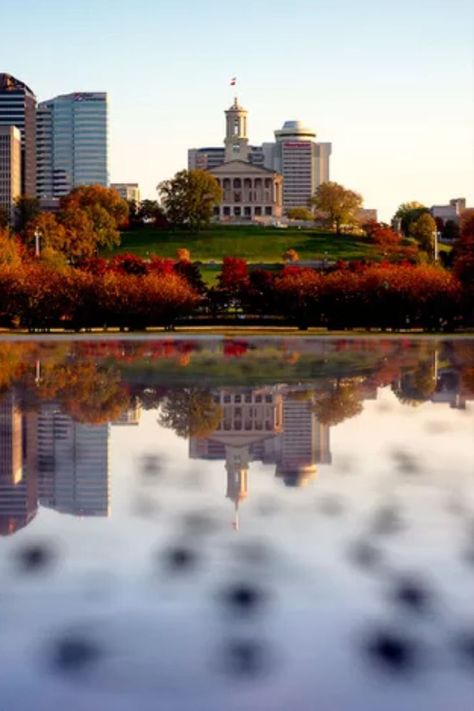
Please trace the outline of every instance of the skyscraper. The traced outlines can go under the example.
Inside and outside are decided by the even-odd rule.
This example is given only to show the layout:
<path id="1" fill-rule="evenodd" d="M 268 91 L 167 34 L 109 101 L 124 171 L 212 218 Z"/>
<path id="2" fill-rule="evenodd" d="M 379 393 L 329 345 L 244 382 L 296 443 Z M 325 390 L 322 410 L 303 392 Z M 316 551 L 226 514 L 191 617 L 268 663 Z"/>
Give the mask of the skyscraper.
<path id="1" fill-rule="evenodd" d="M 265 143 L 262 147 L 264 155 L 264 164 L 282 174 L 283 178 L 283 202 L 286 210 L 292 207 L 308 206 L 311 198 L 319 184 L 329 181 L 329 161 L 332 147 L 330 143 L 317 143 L 315 132 L 300 121 L 286 121 L 281 129 L 275 131 L 275 143 Z"/>
<path id="2" fill-rule="evenodd" d="M 7 211 L 13 223 L 15 199 L 21 195 L 21 135 L 19 129 L 14 126 L 0 126 L 0 207 Z"/>
<path id="3" fill-rule="evenodd" d="M 38 108 L 38 170 L 37 195 L 41 198 L 61 197 L 77 186 L 97 184 L 107 187 L 109 183 L 108 170 L 108 115 L 107 94 L 100 92 L 82 92 L 59 96 L 41 103 Z"/>
<path id="4" fill-rule="evenodd" d="M 21 136 L 21 194 L 32 197 L 36 196 L 36 97 L 30 88 L 22 82 L 8 74 L 0 74 L 0 126 L 14 126 L 19 129 Z"/>

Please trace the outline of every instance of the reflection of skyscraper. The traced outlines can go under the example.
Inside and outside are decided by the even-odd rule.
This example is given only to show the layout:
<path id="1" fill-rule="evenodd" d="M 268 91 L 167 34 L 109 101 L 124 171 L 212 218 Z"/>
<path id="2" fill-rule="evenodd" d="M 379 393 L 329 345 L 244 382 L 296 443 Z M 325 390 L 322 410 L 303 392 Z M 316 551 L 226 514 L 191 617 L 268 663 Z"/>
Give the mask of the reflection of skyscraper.
<path id="1" fill-rule="evenodd" d="M 25 464 L 24 454 L 25 434 L 22 415 L 13 393 L 9 393 L 0 403 L 0 534 L 8 535 L 27 525 L 36 514 L 37 506 L 37 482 L 35 469 L 30 472 Z"/>
<path id="2" fill-rule="evenodd" d="M 315 477 L 317 469 L 317 463 L 330 464 L 331 458 L 329 436 L 329 427 L 320 423 L 312 407 L 312 400 L 302 399 L 297 395 L 305 396 L 305 390 L 290 394 L 287 394 L 283 402 L 283 431 L 279 441 L 280 446 L 277 458 L 277 476 L 282 477 L 286 484 L 290 486 L 298 486 L 306 483 Z"/>
<path id="3" fill-rule="evenodd" d="M 109 425 L 95 426 L 77 423 L 69 416 L 62 413 L 54 403 L 42 405 L 38 418 L 38 455 L 40 500 L 41 504 L 55 509 L 60 512 L 86 516 L 109 516 Z"/>

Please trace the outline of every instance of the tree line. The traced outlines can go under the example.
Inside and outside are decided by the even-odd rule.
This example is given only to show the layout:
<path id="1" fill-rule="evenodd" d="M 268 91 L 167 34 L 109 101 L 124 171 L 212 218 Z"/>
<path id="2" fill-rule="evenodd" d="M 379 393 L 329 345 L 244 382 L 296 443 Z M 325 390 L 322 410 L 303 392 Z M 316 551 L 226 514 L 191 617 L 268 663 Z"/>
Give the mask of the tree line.
<path id="1" fill-rule="evenodd" d="M 248 372 L 258 373 L 258 386 L 262 385 L 261 358 L 245 341 L 223 341 L 211 351 L 200 343 L 171 340 L 166 341 L 128 342 L 116 341 L 60 344 L 50 343 L 47 350 L 32 342 L 0 344 L 0 400 L 13 389 L 16 400 L 23 411 L 35 411 L 43 402 L 54 401 L 77 422 L 100 424 L 118 419 L 128 408 L 160 409 L 160 423 L 182 437 L 207 436 L 217 428 L 223 415 L 213 396 L 222 383 L 222 359 L 226 359 L 226 390 L 236 386 L 229 361 L 241 361 L 249 383 Z M 440 346 L 432 341 L 412 342 L 408 348 L 402 341 L 386 341 L 381 343 L 354 341 L 338 341 L 330 358 L 334 372 L 327 374 L 322 367 L 316 384 L 310 376 L 318 359 L 318 352 L 302 353 L 295 346 L 292 353 L 275 348 L 270 355 L 280 368 L 277 380 L 288 384 L 287 397 L 306 401 L 323 424 L 334 425 L 360 413 L 364 397 L 364 390 L 390 386 L 401 402 L 416 405 L 429 399 L 437 388 L 436 363 L 443 362 L 457 383 L 456 387 L 468 397 L 474 394 L 473 345 L 462 340 Z M 193 370 L 193 358 L 214 368 L 216 384 L 199 387 L 186 381 L 185 372 L 188 367 Z M 291 383 L 305 381 L 304 387 L 293 387 Z M 265 379 L 270 385 L 276 381 L 269 374 Z M 42 365 L 38 375 L 37 362 Z M 174 376 L 170 385 L 170 371 Z"/>

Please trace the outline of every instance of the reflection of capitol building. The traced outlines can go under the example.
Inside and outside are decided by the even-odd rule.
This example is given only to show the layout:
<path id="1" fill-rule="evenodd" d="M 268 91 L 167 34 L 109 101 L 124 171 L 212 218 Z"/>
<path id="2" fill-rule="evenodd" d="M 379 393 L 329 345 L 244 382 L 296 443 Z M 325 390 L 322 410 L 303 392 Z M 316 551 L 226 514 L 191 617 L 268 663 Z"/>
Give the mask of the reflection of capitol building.
<path id="1" fill-rule="evenodd" d="M 206 438 L 190 438 L 190 457 L 194 459 L 224 460 L 227 473 L 227 497 L 234 501 L 237 513 L 240 502 L 246 498 L 248 493 L 248 473 L 250 461 L 257 461 L 276 465 L 276 476 L 282 479 L 287 486 L 303 486 L 316 477 L 318 463 L 329 464 L 331 460 L 329 441 L 329 427 L 321 424 L 313 411 L 311 395 L 307 400 L 304 390 L 289 392 L 286 386 L 275 386 L 260 388 L 224 388 L 215 392 L 215 400 L 221 405 L 222 415 L 219 427 Z"/>
<path id="2" fill-rule="evenodd" d="M 23 414 L 17 404 L 14 393 L 9 393 L 0 403 L 0 534 L 8 535 L 27 525 L 36 515 L 38 504 L 54 509 L 59 512 L 82 516 L 108 516 L 110 511 L 109 436 L 109 425 L 94 426 L 75 422 L 70 416 L 63 414 L 55 403 L 42 404 L 38 411 Z"/>

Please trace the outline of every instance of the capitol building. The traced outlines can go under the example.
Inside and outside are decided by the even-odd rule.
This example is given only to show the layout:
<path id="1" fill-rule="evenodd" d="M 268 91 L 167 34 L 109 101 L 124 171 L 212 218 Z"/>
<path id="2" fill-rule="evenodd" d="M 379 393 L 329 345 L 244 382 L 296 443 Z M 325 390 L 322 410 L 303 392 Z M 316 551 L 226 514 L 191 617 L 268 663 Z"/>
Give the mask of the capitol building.
<path id="1" fill-rule="evenodd" d="M 216 208 L 216 217 L 221 221 L 239 221 L 243 220 L 266 221 L 281 217 L 289 208 L 307 206 L 319 185 L 330 180 L 330 158 L 332 147 L 331 143 L 320 143 L 316 141 L 316 133 L 300 121 L 286 121 L 281 129 L 275 131 L 275 141 L 256 146 L 248 144 L 248 113 L 235 98 L 233 105 L 226 111 L 226 132 L 223 146 L 195 148 L 188 150 L 188 168 L 206 170 L 215 176 L 223 191 L 223 199 L 220 206 Z"/>

